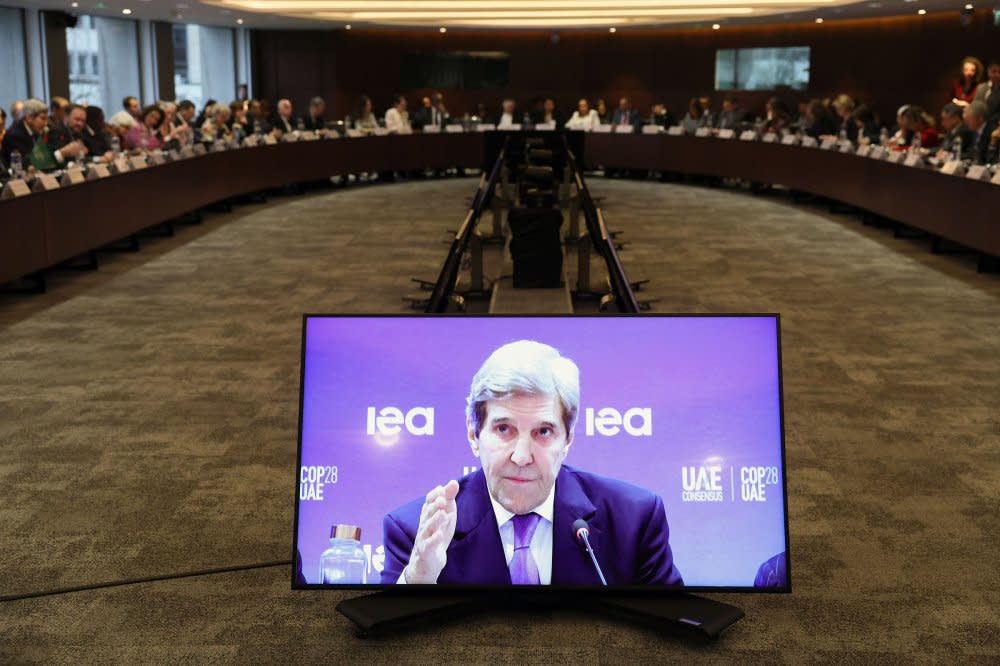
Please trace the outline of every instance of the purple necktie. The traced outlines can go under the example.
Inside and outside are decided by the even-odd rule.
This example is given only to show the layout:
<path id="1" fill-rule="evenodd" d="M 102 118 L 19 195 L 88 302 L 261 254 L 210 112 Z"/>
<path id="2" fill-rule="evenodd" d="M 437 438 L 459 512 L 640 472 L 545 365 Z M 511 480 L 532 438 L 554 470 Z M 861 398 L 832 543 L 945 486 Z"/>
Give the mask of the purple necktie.
<path id="1" fill-rule="evenodd" d="M 511 581 L 513 585 L 536 585 L 540 584 L 539 574 L 536 563 L 530 551 L 530 544 L 541 517 L 536 513 L 521 515 L 515 515 L 512 519 L 514 530 L 514 553 L 509 565 Z"/>

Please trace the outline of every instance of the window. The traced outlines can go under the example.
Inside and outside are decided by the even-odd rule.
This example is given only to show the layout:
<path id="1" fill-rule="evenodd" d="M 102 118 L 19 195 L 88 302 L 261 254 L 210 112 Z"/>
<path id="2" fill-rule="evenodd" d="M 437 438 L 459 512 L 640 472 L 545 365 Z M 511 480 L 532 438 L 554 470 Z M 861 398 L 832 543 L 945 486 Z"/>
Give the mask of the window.
<path id="1" fill-rule="evenodd" d="M 0 63 L 4 63 L 4 73 L 0 75 L 0 104 L 8 113 L 13 102 L 28 98 L 27 64 L 25 46 L 23 17 L 21 9 L 0 8 L 0 35 L 4 35 L 0 42 Z M 8 124 L 10 119 L 8 115 Z"/>
<path id="2" fill-rule="evenodd" d="M 69 59 L 70 98 L 72 102 L 100 106 L 108 117 L 121 109 L 123 97 L 141 95 L 137 26 L 134 21 L 86 16 L 80 16 L 75 27 L 66 30 Z"/>
<path id="3" fill-rule="evenodd" d="M 716 53 L 716 71 L 715 90 L 771 90 L 781 87 L 804 90 L 808 87 L 810 63 L 810 47 L 781 47 L 774 48 L 718 49 Z"/>
<path id="4" fill-rule="evenodd" d="M 235 43 L 233 30 L 195 25 L 184 25 L 174 24 L 173 31 L 175 78 L 175 93 L 178 99 L 189 99 L 200 109 L 209 98 L 227 104 L 236 97 Z"/>

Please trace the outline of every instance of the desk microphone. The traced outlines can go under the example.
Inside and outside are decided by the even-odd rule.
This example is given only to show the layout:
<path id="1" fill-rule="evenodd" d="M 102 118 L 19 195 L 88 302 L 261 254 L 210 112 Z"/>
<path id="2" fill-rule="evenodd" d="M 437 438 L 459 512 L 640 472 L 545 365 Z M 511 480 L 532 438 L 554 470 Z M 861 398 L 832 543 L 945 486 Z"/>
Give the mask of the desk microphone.
<path id="1" fill-rule="evenodd" d="M 589 528 L 587 522 L 582 519 L 578 519 L 572 524 L 572 529 L 577 541 L 588 555 L 603 586 L 608 586 L 603 573 L 589 542 Z"/>

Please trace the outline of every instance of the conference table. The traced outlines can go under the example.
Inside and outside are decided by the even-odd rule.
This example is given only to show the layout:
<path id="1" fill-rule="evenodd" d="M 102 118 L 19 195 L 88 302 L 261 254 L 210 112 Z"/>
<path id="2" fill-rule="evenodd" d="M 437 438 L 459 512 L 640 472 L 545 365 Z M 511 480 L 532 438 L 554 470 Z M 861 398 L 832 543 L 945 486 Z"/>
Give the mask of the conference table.
<path id="1" fill-rule="evenodd" d="M 255 192 L 352 173 L 483 167 L 486 133 L 449 133 L 394 135 L 287 142 L 210 152 L 0 202 L 0 284 L 50 268 L 206 206 Z M 588 133 L 584 140 L 584 165 L 589 168 L 653 170 L 692 175 L 742 179 L 786 187 L 862 209 L 980 252 L 980 266 L 995 266 L 1000 255 L 1000 185 L 831 150 L 758 141 L 687 136 Z"/>

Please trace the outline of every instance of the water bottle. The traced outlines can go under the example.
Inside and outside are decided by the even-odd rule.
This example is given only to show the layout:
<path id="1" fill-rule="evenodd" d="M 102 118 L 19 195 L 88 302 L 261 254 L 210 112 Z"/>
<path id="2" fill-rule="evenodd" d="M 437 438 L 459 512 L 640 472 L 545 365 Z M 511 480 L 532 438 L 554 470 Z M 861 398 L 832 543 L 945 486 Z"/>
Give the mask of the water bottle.
<path id="1" fill-rule="evenodd" d="M 367 584 L 367 558 L 360 542 L 361 531 L 359 527 L 341 524 L 336 524 L 331 527 L 330 542 L 331 546 L 321 555 L 320 570 L 321 583 L 326 584 Z"/>
<path id="2" fill-rule="evenodd" d="M 303 118 L 299 118 L 296 128 L 299 133 L 300 131 L 300 133 L 305 131 L 305 126 Z"/>
<path id="3" fill-rule="evenodd" d="M 24 179 L 24 172 L 21 154 L 18 150 L 13 150 L 10 155 L 10 168 L 11 174 L 14 179 Z"/>
<path id="4" fill-rule="evenodd" d="M 911 150 L 915 152 L 919 152 L 921 148 L 921 140 L 919 132 L 915 132 L 911 144 Z"/>
<path id="5" fill-rule="evenodd" d="M 531 120 L 530 115 L 527 111 L 523 114 L 522 125 L 522 129 L 530 129 L 531 125 Z"/>
<path id="6" fill-rule="evenodd" d="M 263 129 L 261 121 L 257 118 L 254 119 L 253 128 L 254 134 L 259 136 L 259 135 L 263 134 Z"/>
<path id="7" fill-rule="evenodd" d="M 889 134 L 887 128 L 883 126 L 880 131 L 879 138 L 879 142 L 881 146 L 886 147 L 889 141 Z"/>
<path id="8" fill-rule="evenodd" d="M 953 151 L 952 160 L 961 160 L 963 152 L 962 139 L 960 135 L 956 135 L 953 145 Z"/>
<path id="9" fill-rule="evenodd" d="M 121 151 L 121 144 L 118 136 L 112 136 L 111 141 L 111 149 L 114 156 L 116 158 L 118 157 Z"/>
<path id="10" fill-rule="evenodd" d="M 841 128 L 839 132 L 839 143 L 842 144 L 848 142 L 847 132 L 846 128 Z"/>

